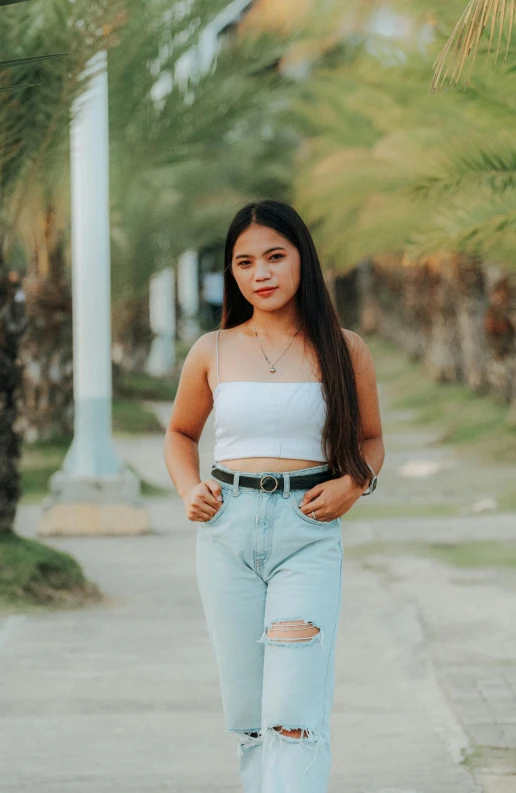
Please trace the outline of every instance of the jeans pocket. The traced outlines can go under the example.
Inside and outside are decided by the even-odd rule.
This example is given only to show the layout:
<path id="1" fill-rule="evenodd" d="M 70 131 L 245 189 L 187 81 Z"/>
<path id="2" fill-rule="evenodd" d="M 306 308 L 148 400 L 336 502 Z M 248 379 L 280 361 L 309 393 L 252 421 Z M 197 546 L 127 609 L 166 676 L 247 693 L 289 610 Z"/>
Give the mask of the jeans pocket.
<path id="1" fill-rule="evenodd" d="M 302 511 L 298 505 L 297 499 L 300 498 L 298 495 L 291 491 L 289 498 L 290 503 L 296 515 L 312 525 L 323 526 L 328 526 L 334 524 L 338 521 L 340 525 L 340 518 L 333 519 L 329 521 L 324 520 L 320 520 L 312 517 L 306 514 Z"/>
<path id="2" fill-rule="evenodd" d="M 211 518 L 206 521 L 199 521 L 199 523 L 205 526 L 210 526 L 217 522 L 221 515 L 225 512 L 230 501 L 232 497 L 231 488 L 225 487 L 223 484 L 221 493 L 223 498 L 223 500 L 219 508 L 215 514 Z"/>

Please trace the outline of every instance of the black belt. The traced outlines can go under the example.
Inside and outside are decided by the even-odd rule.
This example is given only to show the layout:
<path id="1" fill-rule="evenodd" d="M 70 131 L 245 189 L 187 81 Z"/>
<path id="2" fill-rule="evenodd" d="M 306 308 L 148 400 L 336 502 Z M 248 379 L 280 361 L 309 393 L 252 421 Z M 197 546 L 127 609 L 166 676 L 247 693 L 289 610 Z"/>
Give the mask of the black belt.
<path id="1" fill-rule="evenodd" d="M 239 484 L 243 486 L 258 489 L 267 492 L 284 491 L 284 477 L 281 473 L 276 475 L 270 474 L 266 474 L 261 476 L 244 474 L 240 471 Z M 332 473 L 329 469 L 326 471 L 315 474 L 310 473 L 295 475 L 295 472 L 290 472 L 290 489 L 308 489 L 314 486 L 330 479 L 337 478 L 343 474 L 337 473 Z M 213 477 L 226 483 L 234 484 L 234 474 L 221 469 L 213 465 L 211 471 Z"/>

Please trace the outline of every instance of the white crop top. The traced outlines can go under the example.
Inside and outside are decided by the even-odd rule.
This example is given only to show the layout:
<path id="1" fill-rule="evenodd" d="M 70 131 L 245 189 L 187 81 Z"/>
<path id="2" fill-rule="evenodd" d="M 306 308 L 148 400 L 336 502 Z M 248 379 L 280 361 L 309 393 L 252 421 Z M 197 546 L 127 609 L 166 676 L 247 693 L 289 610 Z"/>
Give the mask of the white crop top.
<path id="1" fill-rule="evenodd" d="M 322 431 L 326 415 L 326 407 L 320 382 L 290 382 L 236 381 L 220 382 L 219 371 L 219 329 L 216 338 L 216 365 L 218 382 L 213 392 L 215 436 L 214 461 L 219 462 L 226 460 L 253 457 L 276 457 L 319 461 L 323 464 L 327 462 L 321 443 Z"/>

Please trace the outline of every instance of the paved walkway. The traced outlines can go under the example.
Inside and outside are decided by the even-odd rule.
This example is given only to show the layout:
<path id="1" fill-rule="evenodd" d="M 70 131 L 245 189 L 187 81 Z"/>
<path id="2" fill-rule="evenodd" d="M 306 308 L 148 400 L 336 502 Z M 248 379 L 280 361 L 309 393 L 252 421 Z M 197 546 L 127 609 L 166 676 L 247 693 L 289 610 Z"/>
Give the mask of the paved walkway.
<path id="1" fill-rule="evenodd" d="M 241 790 L 236 768 L 235 739 L 225 733 L 216 669 L 210 649 L 195 579 L 195 526 L 185 519 L 183 504 L 172 488 L 169 498 L 147 500 L 155 533 L 135 538 L 55 538 L 48 543 L 73 553 L 108 596 L 103 607 L 41 615 L 14 616 L 0 621 L 0 743 L 1 793 L 80 793 L 235 793 Z M 331 719 L 334 755 L 331 793 L 510 793 L 487 780 L 481 787 L 459 761 L 474 739 L 460 701 L 479 706 L 465 691 L 484 692 L 491 703 L 500 702 L 497 696 L 512 691 L 514 677 L 499 678 L 500 658 L 510 670 L 516 656 L 513 621 L 509 621 L 516 594 L 513 578 L 501 581 L 497 573 L 461 574 L 423 557 L 354 557 L 354 546 L 372 533 L 386 538 L 409 532 L 420 537 L 439 535 L 511 536 L 516 536 L 516 518 L 487 515 L 470 518 L 379 521 L 362 520 L 343 518 L 345 552 L 342 615 L 338 639 L 335 704 Z M 122 441 L 128 461 L 145 467 L 145 477 L 157 481 L 162 475 L 162 437 Z M 211 416 L 201 442 L 201 477 L 209 476 L 213 431 Z M 25 506 L 18 512 L 18 531 L 33 536 L 39 507 Z M 384 481 L 394 475 L 387 459 Z M 496 666 L 490 681 L 483 671 Z"/>

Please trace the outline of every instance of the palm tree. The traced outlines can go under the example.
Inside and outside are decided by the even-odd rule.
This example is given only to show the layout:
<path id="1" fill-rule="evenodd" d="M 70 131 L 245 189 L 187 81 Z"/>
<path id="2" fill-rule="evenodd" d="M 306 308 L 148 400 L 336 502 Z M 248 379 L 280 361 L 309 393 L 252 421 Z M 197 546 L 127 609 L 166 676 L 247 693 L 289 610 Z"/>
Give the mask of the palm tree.
<path id="1" fill-rule="evenodd" d="M 15 272 L 8 272 L 6 262 L 10 244 L 8 215 L 15 185 L 23 183 L 24 173 L 37 158 L 38 150 L 42 151 L 52 135 L 53 123 L 40 123 L 44 117 L 50 118 L 45 95 L 30 90 L 37 87 L 43 73 L 39 71 L 42 61 L 54 60 L 47 54 L 28 57 L 14 57 L 0 63 L 0 364 L 0 525 L 0 576 L 2 580 L 1 604 L 28 600 L 32 602 L 48 601 L 58 603 L 63 596 L 68 604 L 100 599 L 101 594 L 97 586 L 86 579 L 80 565 L 68 554 L 48 547 L 41 543 L 16 536 L 12 530 L 20 491 L 19 463 L 21 435 L 16 428 L 22 368 L 18 360 L 19 343 L 27 324 L 24 307 L 24 294 L 20 287 L 20 276 Z M 3 52 L 8 51 L 5 40 L 12 31 L 16 16 L 8 9 L 4 9 L 0 35 Z M 2 6 L 17 5 L 24 0 L 0 0 Z M 18 39 L 21 46 L 16 55 L 23 54 L 23 34 Z M 28 22 L 26 13 L 18 16 L 18 22 Z M 23 31 L 26 35 L 30 31 L 24 27 Z"/>
<path id="2" fill-rule="evenodd" d="M 366 35 L 343 43 L 312 62 L 310 77 L 300 85 L 284 116 L 306 136 L 296 158 L 295 201 L 310 222 L 325 262 L 350 271 L 366 257 L 374 262 L 373 308 L 384 332 L 415 354 L 425 356 L 431 373 L 440 379 L 465 379 L 472 388 L 492 389 L 508 400 L 516 397 L 513 361 L 515 329 L 510 314 L 510 287 L 506 285 L 489 294 L 482 259 L 487 256 L 506 271 L 514 270 L 516 187 L 514 146 L 506 131 L 511 128 L 514 92 L 506 91 L 514 79 L 514 63 L 509 57 L 502 86 L 490 75 L 454 97 L 453 103 L 444 95 L 429 97 L 425 89 L 428 79 L 428 55 L 397 46 L 399 57 L 387 64 L 370 54 Z"/>
<path id="3" fill-rule="evenodd" d="M 0 380 L 3 392 L 2 396 L 3 410 L 0 417 L 0 441 L 3 452 L 0 469 L 0 534 L 5 534 L 12 530 L 16 508 L 20 493 L 20 485 L 18 467 L 21 437 L 15 428 L 17 413 L 16 397 L 20 390 L 22 370 L 17 363 L 19 343 L 27 324 L 22 300 L 23 294 L 19 288 L 19 278 L 6 272 L 2 248 L 0 245 Z M 0 63 L 0 69 L 16 66 L 24 62 L 22 58 Z M 23 2 L 23 0 L 0 0 L 0 5 L 5 6 Z M 16 85 L 3 86 L 4 90 L 15 90 Z M 9 148 L 6 153 L 11 155 Z"/>
<path id="4" fill-rule="evenodd" d="M 11 533 L 20 490 L 19 463 L 21 435 L 18 426 L 22 367 L 19 361 L 20 340 L 27 325 L 19 276 L 6 270 L 16 239 L 16 230 L 29 190 L 66 118 L 70 101 L 81 89 L 81 74 L 87 61 L 93 53 L 114 43 L 117 28 L 124 20 L 116 3 L 100 0 L 95 3 L 79 2 L 72 5 L 64 0 L 56 0 L 52 3 L 31 0 L 30 3 L 2 3 L 2 24 L 0 28 L 1 51 L 13 56 L 0 62 L 0 384 L 0 401 L 3 407 L 0 417 L 0 534 Z"/>
<path id="5" fill-rule="evenodd" d="M 18 427 L 26 443 L 69 436 L 73 433 L 73 361 L 72 296 L 67 264 L 70 258 L 68 178 L 63 178 L 59 175 L 69 173 L 57 168 L 50 174 L 46 174 L 32 187 L 22 207 L 17 228 L 17 237 L 27 263 L 23 280 L 27 318 L 27 328 L 21 340 L 19 351 L 19 361 L 23 368 L 23 374 Z"/>

